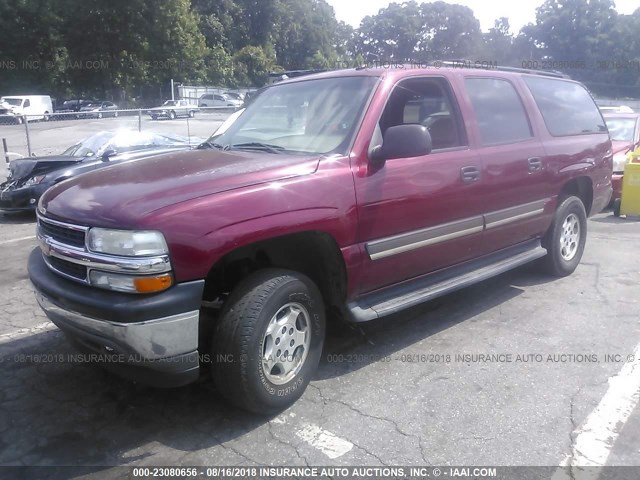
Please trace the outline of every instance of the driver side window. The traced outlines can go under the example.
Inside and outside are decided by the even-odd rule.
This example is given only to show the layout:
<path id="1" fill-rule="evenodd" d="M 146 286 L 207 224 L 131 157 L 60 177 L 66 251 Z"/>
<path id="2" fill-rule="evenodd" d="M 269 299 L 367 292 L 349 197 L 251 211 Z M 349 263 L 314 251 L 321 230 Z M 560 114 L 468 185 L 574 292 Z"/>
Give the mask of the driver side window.
<path id="1" fill-rule="evenodd" d="M 382 136 L 389 127 L 405 124 L 417 124 L 425 126 L 431 135 L 433 150 L 461 147 L 468 145 L 460 114 L 457 105 L 453 102 L 450 88 L 446 80 L 441 78 L 409 78 L 399 83 L 394 89 L 389 99 L 379 123 Z"/>

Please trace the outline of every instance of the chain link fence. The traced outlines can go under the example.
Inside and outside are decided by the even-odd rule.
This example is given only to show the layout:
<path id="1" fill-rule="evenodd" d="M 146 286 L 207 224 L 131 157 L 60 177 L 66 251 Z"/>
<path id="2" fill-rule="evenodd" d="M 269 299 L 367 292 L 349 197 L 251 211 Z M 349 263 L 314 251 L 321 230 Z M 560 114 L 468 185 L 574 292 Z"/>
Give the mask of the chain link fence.
<path id="1" fill-rule="evenodd" d="M 189 107 L 188 111 L 152 117 L 148 109 L 120 110 L 89 112 L 53 113 L 46 118 L 42 116 L 0 117 L 0 132 L 2 160 L 0 164 L 0 182 L 6 180 L 9 161 L 19 158 L 60 154 L 70 147 L 93 134 L 103 131 L 135 130 L 187 137 L 195 144 L 207 139 L 235 109 L 231 108 L 203 108 Z"/>

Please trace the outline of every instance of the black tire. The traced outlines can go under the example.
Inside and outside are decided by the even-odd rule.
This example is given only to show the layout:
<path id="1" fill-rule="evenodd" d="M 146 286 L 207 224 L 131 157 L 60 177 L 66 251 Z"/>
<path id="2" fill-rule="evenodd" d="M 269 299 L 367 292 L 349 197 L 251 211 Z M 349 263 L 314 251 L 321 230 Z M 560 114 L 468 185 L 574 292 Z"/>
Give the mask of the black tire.
<path id="1" fill-rule="evenodd" d="M 159 118 L 156 116 L 151 116 L 152 120 L 156 120 Z"/>
<path id="2" fill-rule="evenodd" d="M 45 111 L 43 120 L 44 122 L 48 122 L 50 120 L 50 116 L 48 111 Z"/>
<path id="3" fill-rule="evenodd" d="M 117 111 L 115 112 L 114 113 L 114 118 L 117 118 L 119 114 Z"/>
<path id="4" fill-rule="evenodd" d="M 100 111 L 97 115 L 97 116 L 98 119 L 102 119 L 103 117 L 103 115 Z"/>
<path id="5" fill-rule="evenodd" d="M 587 218 L 584 205 L 578 197 L 572 196 L 561 199 L 555 214 L 555 219 L 543 239 L 542 245 L 546 248 L 548 253 L 544 259 L 545 270 L 552 275 L 562 277 L 572 274 L 579 264 L 583 254 L 587 235 Z M 574 228 L 570 228 L 574 221 L 578 226 L 578 233 Z"/>
<path id="6" fill-rule="evenodd" d="M 621 199 L 615 199 L 613 203 L 613 213 L 615 217 L 620 217 L 621 211 Z"/>
<path id="7" fill-rule="evenodd" d="M 192 110 L 190 110 L 188 115 L 190 119 L 191 118 L 194 118 L 195 114 L 196 113 Z"/>
<path id="8" fill-rule="evenodd" d="M 169 118 L 170 120 L 174 120 L 176 117 L 176 113 L 174 111 L 170 111 L 169 114 Z"/>
<path id="9" fill-rule="evenodd" d="M 18 124 L 19 125 L 23 123 L 23 117 L 19 116 L 17 117 L 16 118 L 16 124 Z"/>
<path id="10" fill-rule="evenodd" d="M 303 393 L 316 370 L 321 356 L 325 334 L 325 313 L 321 294 L 313 282 L 302 274 L 288 270 L 266 269 L 249 276 L 234 289 L 224 307 L 213 335 L 212 348 L 212 377 L 219 391 L 229 403 L 239 408 L 263 415 L 271 414 L 284 410 L 295 402 Z M 299 366 L 293 369 L 291 378 L 280 378 L 287 383 L 278 384 L 271 381 L 271 375 L 279 372 L 276 366 L 267 374 L 262 362 L 266 346 L 279 345 L 293 345 L 294 341 L 290 336 L 294 329 L 281 332 L 280 326 L 267 338 L 267 329 L 277 314 L 293 307 L 302 313 L 294 315 L 296 324 L 306 325 L 309 342 L 306 357 L 300 353 L 305 350 L 298 348 L 289 356 L 301 358 Z"/>

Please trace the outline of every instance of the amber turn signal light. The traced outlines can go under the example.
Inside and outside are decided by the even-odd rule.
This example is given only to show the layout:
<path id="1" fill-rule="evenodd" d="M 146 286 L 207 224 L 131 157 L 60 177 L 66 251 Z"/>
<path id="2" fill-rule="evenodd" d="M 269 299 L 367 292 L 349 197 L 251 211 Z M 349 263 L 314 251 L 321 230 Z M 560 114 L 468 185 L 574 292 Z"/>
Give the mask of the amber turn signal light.
<path id="1" fill-rule="evenodd" d="M 173 284 L 173 280 L 171 274 L 163 274 L 163 275 L 147 277 L 139 277 L 134 279 L 134 285 L 138 293 L 148 293 L 159 292 L 167 289 Z"/>

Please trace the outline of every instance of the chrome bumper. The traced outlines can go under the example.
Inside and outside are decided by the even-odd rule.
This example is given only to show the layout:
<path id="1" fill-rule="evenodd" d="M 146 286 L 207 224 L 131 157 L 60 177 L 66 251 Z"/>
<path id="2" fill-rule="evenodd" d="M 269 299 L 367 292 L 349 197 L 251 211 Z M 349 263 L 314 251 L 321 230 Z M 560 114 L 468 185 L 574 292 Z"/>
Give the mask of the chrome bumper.
<path id="1" fill-rule="evenodd" d="M 90 317 L 65 309 L 54 304 L 40 292 L 36 292 L 37 301 L 48 317 L 62 330 L 72 334 L 81 332 L 96 339 L 104 339 L 104 344 L 101 345 L 106 353 L 122 353 L 138 355 L 141 360 L 150 361 L 159 360 L 195 352 L 198 347 L 198 324 L 199 314 L 197 310 L 166 317 L 154 319 L 137 323 L 124 323 L 108 321 Z M 92 343 L 101 343 L 97 340 Z"/>

